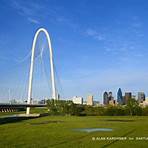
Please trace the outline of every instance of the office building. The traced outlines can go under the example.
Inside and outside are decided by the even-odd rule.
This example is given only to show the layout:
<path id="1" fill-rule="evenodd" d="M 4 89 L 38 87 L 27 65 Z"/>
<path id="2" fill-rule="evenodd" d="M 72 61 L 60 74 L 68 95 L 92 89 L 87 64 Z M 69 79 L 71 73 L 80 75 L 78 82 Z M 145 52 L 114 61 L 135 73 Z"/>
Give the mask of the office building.
<path id="1" fill-rule="evenodd" d="M 73 103 L 76 104 L 83 104 L 83 98 L 81 97 L 74 96 L 72 99 Z"/>
<path id="2" fill-rule="evenodd" d="M 143 92 L 138 92 L 138 102 L 141 103 L 144 101 L 145 101 L 145 93 Z"/>
<path id="3" fill-rule="evenodd" d="M 103 104 L 106 105 L 109 103 L 108 98 L 108 93 L 106 92 L 104 92 L 103 97 Z"/>
<path id="4" fill-rule="evenodd" d="M 93 96 L 91 95 L 90 94 L 87 98 L 87 105 L 91 105 L 92 107 L 93 103 Z"/>
<path id="5" fill-rule="evenodd" d="M 117 94 L 117 100 L 118 104 L 122 105 L 123 103 L 124 105 L 124 97 L 123 99 L 121 88 L 119 88 Z"/>
<path id="6" fill-rule="evenodd" d="M 107 93 L 109 92 L 104 92 L 103 97 L 103 103 L 104 105 L 108 105 L 110 101 L 114 100 L 114 97 L 112 96 L 112 92 Z"/>
<path id="7" fill-rule="evenodd" d="M 130 92 L 125 92 L 124 101 L 125 104 L 127 104 L 127 101 L 132 98 L 132 93 Z"/>
<path id="8" fill-rule="evenodd" d="M 110 100 L 109 103 L 109 105 L 113 106 L 117 105 L 116 101 L 114 100 Z"/>

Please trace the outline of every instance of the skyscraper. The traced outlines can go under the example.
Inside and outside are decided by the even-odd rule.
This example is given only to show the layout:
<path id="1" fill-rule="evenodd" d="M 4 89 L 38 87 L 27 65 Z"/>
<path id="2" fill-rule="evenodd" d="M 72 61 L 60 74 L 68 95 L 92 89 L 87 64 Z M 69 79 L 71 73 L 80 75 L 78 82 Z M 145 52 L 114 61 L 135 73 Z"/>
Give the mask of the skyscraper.
<path id="1" fill-rule="evenodd" d="M 112 92 L 104 92 L 103 97 L 103 103 L 104 105 L 108 105 L 110 101 L 113 101 L 114 99 L 113 95 L 112 97 Z"/>
<path id="2" fill-rule="evenodd" d="M 83 98 L 81 97 L 74 96 L 72 99 L 73 103 L 76 104 L 83 104 Z"/>
<path id="3" fill-rule="evenodd" d="M 117 100 L 118 104 L 122 105 L 123 103 L 124 105 L 124 100 L 122 94 L 121 88 L 119 88 L 117 94 Z"/>
<path id="4" fill-rule="evenodd" d="M 109 92 L 108 95 L 108 102 L 112 100 L 114 100 L 112 93 L 113 92 Z"/>
<path id="5" fill-rule="evenodd" d="M 103 97 L 103 104 L 106 105 L 109 103 L 108 98 L 108 93 L 106 92 L 104 92 Z"/>
<path id="6" fill-rule="evenodd" d="M 90 94 L 87 98 L 87 105 L 91 105 L 92 107 L 93 103 L 93 96 L 91 95 Z"/>
<path id="7" fill-rule="evenodd" d="M 144 101 L 145 101 L 145 93 L 143 92 L 138 92 L 138 102 L 141 103 Z"/>
<path id="8" fill-rule="evenodd" d="M 130 92 L 126 92 L 124 97 L 125 101 L 125 105 L 126 104 L 128 100 L 132 98 L 132 93 Z"/>

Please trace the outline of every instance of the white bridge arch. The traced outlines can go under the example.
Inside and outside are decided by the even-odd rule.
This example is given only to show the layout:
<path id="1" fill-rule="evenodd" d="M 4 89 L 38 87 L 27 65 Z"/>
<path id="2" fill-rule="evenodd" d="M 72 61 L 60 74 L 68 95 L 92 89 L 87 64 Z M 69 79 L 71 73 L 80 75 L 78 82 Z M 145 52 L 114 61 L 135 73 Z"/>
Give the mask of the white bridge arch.
<path id="1" fill-rule="evenodd" d="M 42 28 L 39 28 L 35 34 L 32 46 L 31 64 L 30 67 L 29 81 L 28 92 L 28 97 L 27 104 L 30 104 L 31 103 L 32 93 L 32 82 L 33 78 L 34 64 L 35 48 L 36 43 L 37 39 L 38 36 L 40 32 L 41 32 L 45 33 L 48 43 L 49 50 L 50 64 L 51 77 L 52 93 L 52 99 L 56 99 L 57 97 L 56 93 L 55 80 L 54 70 L 53 59 L 53 54 L 52 50 L 50 37 L 46 29 Z M 27 107 L 26 114 L 29 114 L 30 112 L 30 107 Z"/>

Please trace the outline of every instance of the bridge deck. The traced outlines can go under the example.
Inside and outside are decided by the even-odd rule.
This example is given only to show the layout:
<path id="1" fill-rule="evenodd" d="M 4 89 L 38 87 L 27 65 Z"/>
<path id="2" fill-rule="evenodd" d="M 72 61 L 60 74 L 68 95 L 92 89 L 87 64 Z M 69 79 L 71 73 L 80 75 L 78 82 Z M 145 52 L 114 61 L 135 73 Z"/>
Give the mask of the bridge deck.
<path id="1" fill-rule="evenodd" d="M 0 103 L 0 108 L 20 108 L 33 107 L 45 107 L 48 105 L 44 104 L 6 104 Z"/>

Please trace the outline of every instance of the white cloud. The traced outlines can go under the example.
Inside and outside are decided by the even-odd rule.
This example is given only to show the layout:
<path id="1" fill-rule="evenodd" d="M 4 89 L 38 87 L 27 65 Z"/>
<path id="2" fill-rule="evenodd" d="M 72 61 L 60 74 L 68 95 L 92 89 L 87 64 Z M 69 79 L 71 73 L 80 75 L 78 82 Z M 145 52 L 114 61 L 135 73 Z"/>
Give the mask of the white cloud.
<path id="1" fill-rule="evenodd" d="M 89 29 L 86 30 L 86 34 L 90 36 L 94 36 L 98 34 L 97 33 L 95 30 L 89 28 Z"/>
<path id="2" fill-rule="evenodd" d="M 39 5 L 36 1 L 36 3 L 32 1 L 31 1 L 28 3 L 24 1 L 15 0 L 11 0 L 10 6 L 17 11 L 18 14 L 23 16 L 27 18 L 26 19 L 30 22 L 35 24 L 39 24 L 40 23 L 39 21 L 41 17 L 41 13 L 42 14 L 41 12 L 44 12 L 43 9 L 44 11 L 44 7 L 43 5 Z M 37 18 L 39 19 L 36 19 Z"/>
<path id="3" fill-rule="evenodd" d="M 97 41 L 101 41 L 105 40 L 105 38 L 103 34 L 97 32 L 96 30 L 90 28 L 86 30 L 85 33 L 86 35 L 92 37 L 94 39 L 99 40 Z"/>
<path id="4" fill-rule="evenodd" d="M 38 1 L 24 1 L 14 0 L 10 0 L 11 3 L 10 4 L 11 7 L 16 10 L 17 13 L 22 16 L 26 17 L 27 20 L 32 23 L 36 24 L 40 24 L 40 21 L 46 19 L 51 22 L 54 23 L 58 24 L 60 23 L 70 27 L 74 30 L 77 30 L 78 26 L 77 24 L 70 19 L 61 14 L 62 10 L 62 9 L 57 6 L 49 7 L 47 1 L 43 3 L 39 3 Z"/>
<path id="5" fill-rule="evenodd" d="M 36 24 L 40 24 L 40 22 L 38 20 L 28 17 L 28 21 L 30 21 L 32 23 Z"/>

